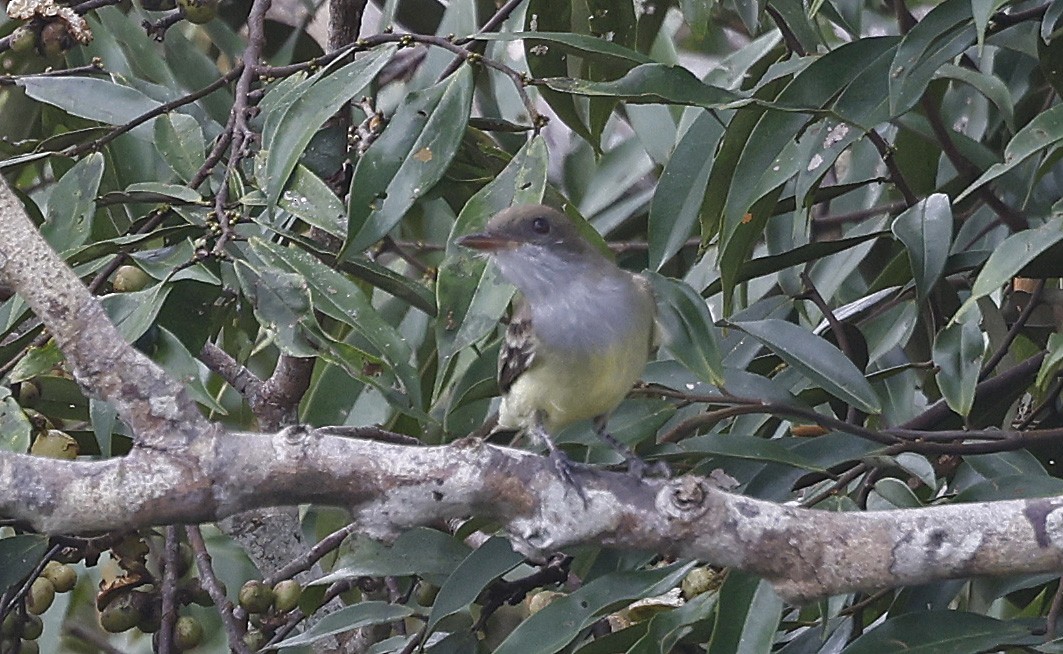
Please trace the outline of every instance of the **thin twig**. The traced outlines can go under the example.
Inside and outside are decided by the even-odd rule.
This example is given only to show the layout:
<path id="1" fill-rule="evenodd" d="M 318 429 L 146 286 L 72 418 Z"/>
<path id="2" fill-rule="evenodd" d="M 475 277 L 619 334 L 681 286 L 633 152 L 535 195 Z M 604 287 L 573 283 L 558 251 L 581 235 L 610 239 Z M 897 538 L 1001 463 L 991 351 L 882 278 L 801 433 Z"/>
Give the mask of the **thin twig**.
<path id="1" fill-rule="evenodd" d="M 1053 597 L 1050 609 L 1046 617 L 1046 632 L 1045 637 L 1047 641 L 1051 641 L 1056 638 L 1057 628 L 1057 623 L 1063 610 L 1063 577 L 1061 577 L 1058 583 L 1057 589 Z"/>
<path id="2" fill-rule="evenodd" d="M 877 150 L 890 173 L 890 179 L 901 193 L 908 207 L 913 206 L 918 202 L 918 198 L 912 190 L 895 159 L 895 153 L 893 149 L 875 129 L 871 129 L 867 133 L 868 138 Z"/>
<path id="3" fill-rule="evenodd" d="M 1045 279 L 1038 279 L 1027 303 L 1023 308 L 1016 320 L 1009 330 L 998 348 L 984 365 L 979 377 L 980 382 L 989 376 L 995 368 L 1006 355 L 1015 339 L 1025 326 L 1035 309 L 1039 304 L 1045 284 Z"/>
<path id="4" fill-rule="evenodd" d="M 161 602 L 161 623 L 158 642 L 158 654 L 171 654 L 174 650 L 174 628 L 177 618 L 176 596 L 177 572 L 179 553 L 179 539 L 177 526 L 166 526 L 162 573 Z"/>
<path id="5" fill-rule="evenodd" d="M 233 616 L 233 604 L 229 601 L 221 584 L 213 570 L 210 556 L 207 550 L 198 526 L 193 525 L 185 527 L 186 536 L 194 553 L 200 580 L 203 586 L 213 601 L 222 621 L 223 627 L 226 633 L 230 649 L 240 654 L 252 654 L 243 640 L 245 628 L 236 622 Z"/>
<path id="6" fill-rule="evenodd" d="M 524 0 L 507 0 L 484 24 L 473 36 L 456 39 L 455 44 L 463 46 L 470 52 L 482 52 L 487 44 L 476 40 L 476 36 L 496 31 L 509 16 Z M 444 79 L 455 72 L 466 59 L 460 56 L 453 59 L 440 75 L 438 79 Z"/>

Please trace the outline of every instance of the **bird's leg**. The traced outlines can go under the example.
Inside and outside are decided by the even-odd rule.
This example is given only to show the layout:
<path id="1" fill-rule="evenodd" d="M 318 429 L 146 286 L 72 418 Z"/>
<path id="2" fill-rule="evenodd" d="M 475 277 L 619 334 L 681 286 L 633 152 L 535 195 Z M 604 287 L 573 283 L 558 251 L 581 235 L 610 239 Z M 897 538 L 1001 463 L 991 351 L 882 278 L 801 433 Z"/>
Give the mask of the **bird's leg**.
<path id="1" fill-rule="evenodd" d="M 655 462 L 651 467 L 630 448 L 607 431 L 607 415 L 594 418 L 594 429 L 599 438 L 607 444 L 615 451 L 623 457 L 630 473 L 640 479 L 644 478 L 648 470 L 657 476 L 669 477 L 671 473 L 667 465 L 662 461 Z"/>
<path id="2" fill-rule="evenodd" d="M 587 498 L 582 487 L 572 475 L 578 465 L 559 449 L 543 423 L 543 417 L 541 412 L 537 412 L 530 428 L 533 437 L 544 443 L 548 450 L 548 455 L 560 479 L 566 484 L 574 489 L 585 505 L 587 504 Z"/>

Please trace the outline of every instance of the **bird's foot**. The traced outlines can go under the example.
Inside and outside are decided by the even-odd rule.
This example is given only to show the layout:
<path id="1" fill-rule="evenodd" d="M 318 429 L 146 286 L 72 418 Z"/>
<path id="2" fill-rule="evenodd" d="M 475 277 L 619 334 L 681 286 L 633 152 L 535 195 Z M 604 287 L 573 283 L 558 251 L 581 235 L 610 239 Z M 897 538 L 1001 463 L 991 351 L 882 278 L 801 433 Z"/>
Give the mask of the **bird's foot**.
<path id="1" fill-rule="evenodd" d="M 650 477 L 662 478 L 667 479 L 671 477 L 672 473 L 669 467 L 664 461 L 660 460 L 650 463 L 647 462 L 632 452 L 625 456 L 625 461 L 629 474 L 640 481 Z"/>
<path id="2" fill-rule="evenodd" d="M 577 481 L 573 475 L 581 466 L 568 457 L 563 451 L 555 447 L 549 449 L 549 457 L 560 480 L 567 486 L 574 490 L 586 506 L 588 501 L 587 497 L 581 483 Z"/>

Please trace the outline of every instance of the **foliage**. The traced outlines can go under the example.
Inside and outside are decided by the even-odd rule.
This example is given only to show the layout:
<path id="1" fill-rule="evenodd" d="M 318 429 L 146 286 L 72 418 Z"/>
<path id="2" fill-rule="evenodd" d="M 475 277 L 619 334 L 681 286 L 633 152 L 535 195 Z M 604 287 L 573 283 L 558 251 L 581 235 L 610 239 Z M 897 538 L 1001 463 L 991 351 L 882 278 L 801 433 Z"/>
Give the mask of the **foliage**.
<path id="1" fill-rule="evenodd" d="M 222 5 L 217 19 L 145 1 L 146 6 L 97 2 L 85 13 L 91 44 L 64 17 L 10 19 L 3 24 L 0 165 L 51 243 L 97 293 L 124 335 L 182 381 L 211 418 L 244 430 L 258 425 L 246 401 L 202 353 L 210 343 L 264 378 L 281 356 L 317 359 L 297 413 L 308 424 L 378 424 L 429 443 L 448 443 L 477 429 L 491 412 L 500 322 L 511 294 L 488 266 L 450 243 L 509 204 L 545 201 L 594 226 L 629 270 L 650 270 L 668 340 L 611 423 L 616 437 L 676 472 L 722 470 L 752 496 L 842 512 L 1058 494 L 1062 342 L 1056 335 L 1059 298 L 1063 120 L 1061 3 L 963 0 L 932 3 L 765 0 L 627 0 L 486 2 L 405 0 L 369 10 L 359 43 L 328 55 L 298 26 L 269 21 L 257 75 L 240 88 L 249 2 Z M 415 632 L 429 651 L 581 652 L 882 652 L 902 639 L 911 650 L 964 652 L 1039 646 L 1059 581 L 1043 577 L 951 581 L 789 607 L 756 577 L 640 555 L 585 547 L 543 569 L 526 563 L 498 538 L 472 550 L 462 539 L 484 526 L 473 521 L 452 532 L 415 529 L 388 547 L 349 537 L 298 605 L 311 614 L 327 589 L 344 592 L 349 605 L 287 642 L 292 647 L 357 627 L 378 626 L 376 652 L 401 651 Z M 131 444 L 112 408 L 83 394 L 20 298 L 3 292 L 0 311 L 0 447 L 19 452 L 66 432 L 82 457 L 120 456 Z M 101 576 L 90 552 L 145 545 L 159 558 L 160 534 L 80 543 L 9 534 L 0 541 L 1 614 L 13 611 L 47 559 L 72 554 L 86 574 L 74 593 L 45 611 L 41 651 L 60 651 L 60 623 L 107 638 L 94 624 L 88 580 Z M 577 461 L 617 463 L 586 425 L 575 425 L 558 439 Z M 210 544 L 232 597 L 250 575 L 231 542 L 217 534 Z M 335 510 L 310 506 L 304 513 L 304 531 L 318 539 L 343 526 Z M 156 585 L 145 553 L 112 553 L 121 570 Z M 283 641 L 287 613 L 266 609 L 258 627 Z M 224 647 L 216 613 L 194 608 L 209 624 L 210 646 Z M 495 600 L 500 578 L 515 583 L 514 611 Z M 540 586 L 566 592 L 531 615 Z M 124 645 L 146 650 L 150 637 L 122 636 Z M 363 580 L 388 577 L 391 596 Z M 182 580 L 190 606 L 197 576 Z M 476 33 L 497 10 L 501 23 Z M 694 574 L 713 580 L 690 591 Z"/>

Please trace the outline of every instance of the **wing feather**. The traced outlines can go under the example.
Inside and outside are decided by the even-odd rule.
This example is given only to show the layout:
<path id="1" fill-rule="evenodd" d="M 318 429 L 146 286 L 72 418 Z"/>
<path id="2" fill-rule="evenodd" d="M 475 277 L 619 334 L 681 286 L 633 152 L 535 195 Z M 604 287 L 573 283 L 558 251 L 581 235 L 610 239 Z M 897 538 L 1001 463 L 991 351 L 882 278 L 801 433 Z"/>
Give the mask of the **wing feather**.
<path id="1" fill-rule="evenodd" d="M 522 300 L 517 300 L 514 306 L 513 314 L 508 324 L 499 356 L 498 371 L 498 383 L 503 394 L 507 393 L 516 381 L 533 363 L 535 356 L 535 345 L 532 327 L 532 316 L 527 303 Z"/>

